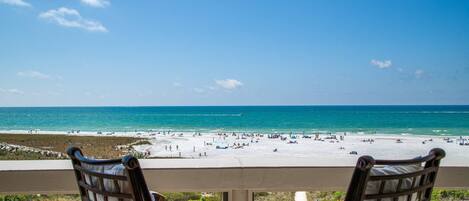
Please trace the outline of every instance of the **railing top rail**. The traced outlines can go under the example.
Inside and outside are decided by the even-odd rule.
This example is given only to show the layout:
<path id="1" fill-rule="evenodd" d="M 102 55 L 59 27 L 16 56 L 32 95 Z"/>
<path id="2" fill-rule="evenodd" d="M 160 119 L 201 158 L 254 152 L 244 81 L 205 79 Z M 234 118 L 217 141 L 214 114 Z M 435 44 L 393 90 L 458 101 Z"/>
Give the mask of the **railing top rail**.
<path id="1" fill-rule="evenodd" d="M 355 167 L 356 159 L 352 157 L 348 160 L 327 161 L 323 160 L 316 160 L 313 158 L 297 158 L 293 157 L 289 158 L 266 159 L 254 158 L 234 158 L 210 159 L 140 159 L 139 161 L 142 169 L 221 169 L 226 168 L 230 169 L 243 168 L 322 168 L 326 167 L 331 168 L 344 168 Z M 73 170 L 70 160 L 16 160 L 14 161 L 0 161 L 0 171 L 5 171 L 38 170 Z M 454 163 L 450 163 L 443 161 L 441 167 L 469 167 L 469 162 Z"/>
<path id="2" fill-rule="evenodd" d="M 202 160 L 172 159 L 161 159 L 156 160 L 141 160 L 147 185 L 152 189 L 164 192 L 186 192 L 190 191 L 201 192 L 236 190 L 267 191 L 327 190 L 345 190 L 350 181 L 354 167 L 353 163 L 340 166 L 336 166 L 328 164 L 315 166 L 315 164 L 292 160 L 271 164 L 267 162 L 248 162 L 244 160 L 237 161 L 231 160 L 218 160 L 206 159 Z M 52 161 L 0 161 L 0 193 L 72 193 L 77 191 L 76 183 L 70 160 L 54 160 Z M 440 168 L 437 180 L 437 186 L 448 188 L 469 188 L 469 166 L 453 167 L 444 167 Z"/>

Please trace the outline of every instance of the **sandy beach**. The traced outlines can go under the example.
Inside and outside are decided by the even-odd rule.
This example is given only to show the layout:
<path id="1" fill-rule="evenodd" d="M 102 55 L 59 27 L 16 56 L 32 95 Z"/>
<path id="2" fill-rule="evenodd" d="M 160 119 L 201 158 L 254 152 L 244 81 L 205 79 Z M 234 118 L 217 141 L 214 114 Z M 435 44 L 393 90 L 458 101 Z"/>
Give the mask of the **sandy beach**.
<path id="1" fill-rule="evenodd" d="M 405 135 L 373 134 L 341 133 L 315 134 L 276 134 L 256 133 L 228 132 L 210 133 L 166 131 L 122 132 L 82 132 L 20 131 L 1 131 L 1 133 L 32 134 L 59 134 L 93 136 L 119 136 L 147 138 L 152 144 L 135 146 L 136 150 L 143 153 L 148 157 L 170 157 L 192 159 L 215 158 L 260 158 L 274 160 L 282 158 L 294 158 L 300 160 L 313 160 L 326 163 L 341 161 L 345 164 L 353 164 L 360 155 L 370 155 L 376 158 L 383 158 L 404 159 L 426 154 L 430 149 L 438 147 L 444 149 L 447 153 L 444 165 L 465 166 L 469 165 L 469 141 L 467 136 L 427 136 Z"/>
<path id="2" fill-rule="evenodd" d="M 137 147 L 139 151 L 148 153 L 151 157 L 173 157 L 196 158 L 224 158 L 229 157 L 234 158 L 238 157 L 249 158 L 268 158 L 272 159 L 292 157 L 307 160 L 315 160 L 327 162 L 333 160 L 337 161 L 352 162 L 362 155 L 370 155 L 376 158 L 391 158 L 395 159 L 400 158 L 404 159 L 426 154 L 430 149 L 438 147 L 447 151 L 447 157 L 444 164 L 453 165 L 469 165 L 469 145 L 460 145 L 459 137 L 415 136 L 368 135 L 348 134 L 321 134 L 315 139 L 315 135 L 310 135 L 306 138 L 301 135 L 281 135 L 277 138 L 271 138 L 266 134 L 255 134 L 251 136 L 239 134 L 203 134 L 199 135 L 179 133 L 174 135 L 157 135 L 151 138 L 153 145 L 146 145 Z"/>

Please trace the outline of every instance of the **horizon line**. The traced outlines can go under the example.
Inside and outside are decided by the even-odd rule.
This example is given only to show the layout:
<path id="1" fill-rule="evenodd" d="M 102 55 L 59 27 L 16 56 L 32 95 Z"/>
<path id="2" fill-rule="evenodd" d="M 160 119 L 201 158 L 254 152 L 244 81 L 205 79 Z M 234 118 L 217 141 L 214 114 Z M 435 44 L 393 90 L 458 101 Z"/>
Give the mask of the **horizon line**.
<path id="1" fill-rule="evenodd" d="M 469 104 L 287 104 L 283 105 L 279 104 L 279 105 L 274 104 L 270 105 L 256 105 L 251 105 L 80 105 L 66 105 L 62 106 L 58 105 L 40 106 L 0 106 L 0 108 L 81 108 L 110 107 L 290 107 L 319 106 L 323 107 L 334 106 L 469 106 Z"/>

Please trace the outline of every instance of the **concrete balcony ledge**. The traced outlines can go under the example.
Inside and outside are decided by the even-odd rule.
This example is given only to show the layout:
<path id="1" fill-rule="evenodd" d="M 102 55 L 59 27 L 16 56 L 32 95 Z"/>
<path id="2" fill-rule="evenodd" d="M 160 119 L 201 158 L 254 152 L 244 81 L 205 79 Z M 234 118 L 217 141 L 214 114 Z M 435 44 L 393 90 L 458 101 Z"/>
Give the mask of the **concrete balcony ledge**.
<path id="1" fill-rule="evenodd" d="M 216 159 L 152 159 L 140 160 L 148 186 L 153 190 L 164 192 L 235 192 L 240 195 L 244 194 L 250 195 L 246 192 L 267 191 L 303 191 L 326 190 L 345 190 L 349 184 L 354 166 L 356 160 L 330 162 L 326 163 L 292 157 L 286 159 L 238 158 Z M 56 193 L 60 194 L 71 193 L 77 193 L 77 187 L 70 160 L 31 160 L 29 161 L 0 161 L 0 193 Z M 469 188 L 469 166 L 443 164 L 438 175 L 437 182 L 437 187 L 454 188 Z"/>
<path id="2" fill-rule="evenodd" d="M 139 161 L 143 169 L 192 169 L 205 168 L 209 169 L 226 168 L 258 168 L 267 167 L 271 168 L 276 167 L 354 167 L 356 159 L 348 161 L 329 161 L 325 162 L 307 158 L 297 158 L 294 157 L 290 158 L 234 158 L 212 159 L 140 159 Z M 21 170 L 65 170 L 72 169 L 71 162 L 68 160 L 14 160 L 10 161 L 0 161 L 0 171 Z"/>

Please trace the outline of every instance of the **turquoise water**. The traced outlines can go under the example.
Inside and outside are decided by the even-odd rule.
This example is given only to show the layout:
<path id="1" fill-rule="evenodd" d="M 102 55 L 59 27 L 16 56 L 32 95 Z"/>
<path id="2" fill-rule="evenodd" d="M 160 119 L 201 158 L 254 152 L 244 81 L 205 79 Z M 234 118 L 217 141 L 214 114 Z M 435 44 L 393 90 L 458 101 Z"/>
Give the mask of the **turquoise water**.
<path id="1" fill-rule="evenodd" d="M 211 107 L 65 107 L 13 108 L 0 108 L 0 130 L 24 130 L 37 129 L 55 131 L 68 131 L 72 129 L 86 131 L 128 131 L 158 129 L 169 129 L 181 131 L 217 131 L 222 130 L 226 131 L 267 132 L 316 132 L 320 131 L 329 132 L 356 132 L 394 134 L 461 135 L 469 135 L 469 106 L 219 106 Z"/>

